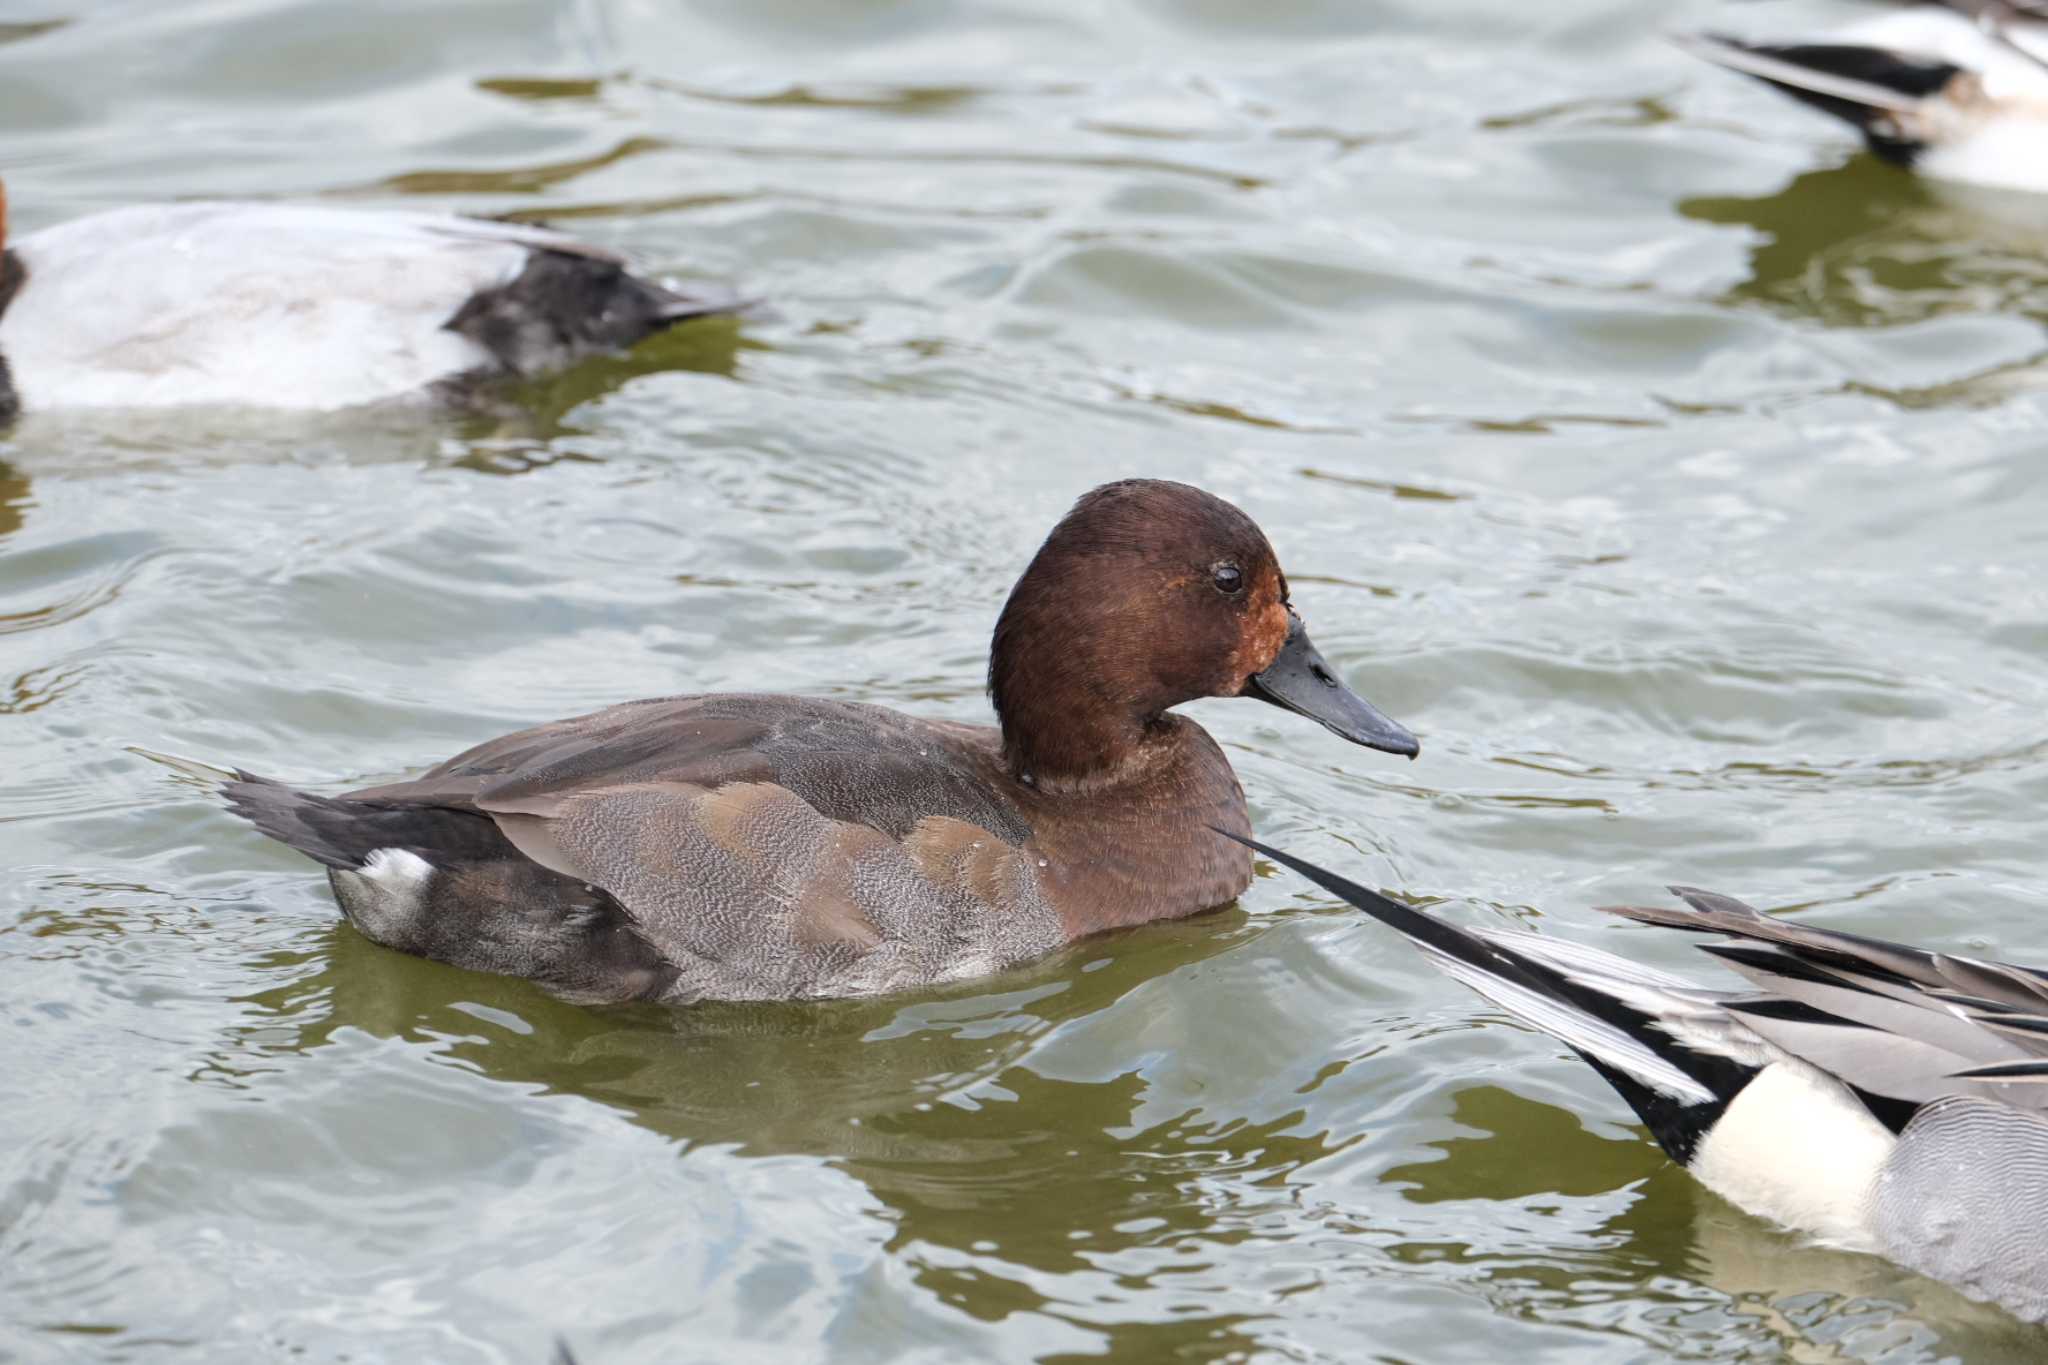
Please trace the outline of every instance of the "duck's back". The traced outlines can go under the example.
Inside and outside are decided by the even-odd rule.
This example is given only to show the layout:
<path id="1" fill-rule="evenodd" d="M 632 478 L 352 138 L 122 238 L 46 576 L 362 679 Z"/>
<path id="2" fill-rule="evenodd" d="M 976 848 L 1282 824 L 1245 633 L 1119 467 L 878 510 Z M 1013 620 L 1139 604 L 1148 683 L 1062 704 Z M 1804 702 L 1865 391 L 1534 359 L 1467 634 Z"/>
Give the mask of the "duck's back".
<path id="1" fill-rule="evenodd" d="M 483 811 L 533 814 L 607 790 L 681 784 L 713 790 L 734 783 L 769 783 L 784 787 L 831 819 L 854 821 L 900 838 L 929 816 L 971 822 L 1008 841 L 1021 843 L 1031 832 L 1014 805 L 997 794 L 1002 772 L 998 733 L 991 728 L 925 720 L 877 706 L 793 695 L 720 693 L 639 700 L 498 737 L 455 756 L 412 780 L 351 793 L 349 799 L 409 801 L 470 806 Z"/>
<path id="2" fill-rule="evenodd" d="M 242 203 L 202 203 L 120 208 L 36 232 L 10 244 L 26 277 L 0 319 L 0 343 L 26 407 L 151 407 L 208 404 L 327 410 L 417 393 L 461 376 L 538 368 L 578 357 L 568 319 L 545 312 L 634 313 L 633 326 L 595 344 L 624 345 L 684 313 L 676 296 L 633 279 L 613 256 L 544 229 L 432 214 Z M 536 343 L 551 350 L 527 360 Z"/>

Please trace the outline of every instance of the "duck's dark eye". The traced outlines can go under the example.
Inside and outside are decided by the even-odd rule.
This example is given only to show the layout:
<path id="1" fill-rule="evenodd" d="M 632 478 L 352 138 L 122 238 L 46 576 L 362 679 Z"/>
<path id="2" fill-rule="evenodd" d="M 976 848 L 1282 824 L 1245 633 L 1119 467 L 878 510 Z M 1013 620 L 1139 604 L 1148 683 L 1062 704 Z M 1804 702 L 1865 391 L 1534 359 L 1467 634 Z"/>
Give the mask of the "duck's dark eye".
<path id="1" fill-rule="evenodd" d="M 1238 594 L 1243 586 L 1243 573 L 1235 564 L 1223 564 L 1214 567 L 1212 580 L 1218 591 L 1230 596 Z"/>

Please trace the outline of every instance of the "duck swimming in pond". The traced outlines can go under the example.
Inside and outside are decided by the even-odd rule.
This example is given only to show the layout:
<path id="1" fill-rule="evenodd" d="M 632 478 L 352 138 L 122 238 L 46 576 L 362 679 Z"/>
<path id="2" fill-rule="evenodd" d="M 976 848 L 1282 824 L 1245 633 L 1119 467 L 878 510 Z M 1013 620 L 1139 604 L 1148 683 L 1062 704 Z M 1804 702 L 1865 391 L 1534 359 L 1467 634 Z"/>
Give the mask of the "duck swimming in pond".
<path id="1" fill-rule="evenodd" d="M 1565 1042 L 1617 1089 L 1672 1159 L 1733 1204 L 1837 1249 L 1873 1253 L 2036 1323 L 2048 1318 L 2048 971 L 1958 956 L 1765 915 L 1730 897 L 1678 886 L 1687 908 L 1614 907 L 1611 914 L 1723 939 L 1703 948 L 1748 980 L 1748 991 L 1709 987 L 1558 936 L 1494 929 L 1469 930 L 1256 842 L 1254 847 L 1409 938 L 1439 968 L 1529 1025 Z"/>
<path id="2" fill-rule="evenodd" d="M 375 942 L 454 965 L 535 979 L 566 997 L 588 1001 L 825 998 L 924 986 L 998 971 L 1102 930 L 1185 916 L 1229 902 L 1250 884 L 1250 854 L 1210 830 L 1250 831 L 1243 791 L 1218 744 L 1172 707 L 1203 697 L 1255 697 L 1317 721 L 1350 742 L 1413 757 L 1419 742 L 1344 685 L 1309 641 L 1267 537 L 1238 508 L 1186 484 L 1132 479 L 1088 492 L 1054 528 L 1010 594 L 995 626 L 988 677 L 998 727 L 921 719 L 871 705 L 785 695 L 711 694 L 638 701 L 489 740 L 408 781 L 324 797 L 237 771 L 222 787 L 235 812 L 323 865 L 347 919 Z"/>
<path id="3" fill-rule="evenodd" d="M 184 203 L 111 209 L 12 239 L 7 236 L 5 187 L 0 185 L 0 421 L 22 410 L 216 405 L 324 411 L 399 398 L 466 402 L 491 380 L 549 374 L 592 355 L 623 349 L 684 319 L 735 309 L 736 298 L 689 295 L 633 274 L 615 253 L 548 229 L 440 214 L 263 203 Z"/>

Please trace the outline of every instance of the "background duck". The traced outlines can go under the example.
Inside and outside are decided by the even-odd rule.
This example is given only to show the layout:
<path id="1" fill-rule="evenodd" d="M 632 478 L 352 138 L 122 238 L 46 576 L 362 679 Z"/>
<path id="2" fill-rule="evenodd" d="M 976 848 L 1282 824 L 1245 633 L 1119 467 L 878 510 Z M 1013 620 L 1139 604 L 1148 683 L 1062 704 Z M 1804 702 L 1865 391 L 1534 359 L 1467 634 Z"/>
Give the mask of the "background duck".
<path id="1" fill-rule="evenodd" d="M 492 380 L 546 374 L 598 353 L 622 349 L 686 319 L 735 309 L 734 297 L 684 293 L 634 274 L 611 252 L 544 228 L 432 213 L 259 203 L 210 202 L 131 206 L 102 212 L 9 239 L 4 186 L 0 188 L 0 421 L 25 408 L 145 408 L 226 405 L 318 411 L 407 397 L 463 402 Z"/>
<path id="2" fill-rule="evenodd" d="M 1949 5 L 1920 5 L 1870 18 L 1820 42 L 1758 43 L 1716 34 L 1683 36 L 1676 41 L 1693 54 L 1764 82 L 1859 129 L 1874 154 L 1934 179 L 2048 193 L 2048 16 L 2040 6 L 1956 0 Z"/>
<path id="3" fill-rule="evenodd" d="M 1631 1105 L 1670 1157 L 1731 1203 L 1838 1249 L 1874 1253 L 2035 1323 L 2048 1320 L 2048 972 L 1961 957 L 1769 917 L 1730 897 L 1673 887 L 1690 908 L 1610 907 L 1625 918 L 1734 939 L 1705 948 L 1755 984 L 1752 992 L 1714 990 L 1584 945 L 1519 931 L 1466 930 L 1286 854 L 1253 842 L 1254 847 L 1413 940 L 1437 966 L 1522 1021 L 1563 1041 L 1599 1071 Z"/>
<path id="4" fill-rule="evenodd" d="M 325 864 L 343 913 L 373 941 L 459 966 L 531 978 L 583 1000 L 791 999 L 865 994 L 991 973 L 1101 930 L 1187 915 L 1231 901 L 1250 884 L 1249 854 L 1209 837 L 1208 826 L 1250 831 L 1243 792 L 1223 752 L 1201 727 L 1169 710 L 1194 698 L 1252 696 L 1316 720 L 1351 742 L 1413 757 L 1418 741 L 1343 685 L 1309 642 L 1267 538 L 1241 510 L 1186 484 L 1136 479 L 1094 489 L 1057 524 L 1012 591 L 993 632 L 988 685 L 1001 728 L 922 720 L 874 706 L 795 696 L 720 693 L 634 702 L 487 741 L 415 779 L 327 798 L 239 772 L 224 787 L 232 807 L 260 830 Z"/>

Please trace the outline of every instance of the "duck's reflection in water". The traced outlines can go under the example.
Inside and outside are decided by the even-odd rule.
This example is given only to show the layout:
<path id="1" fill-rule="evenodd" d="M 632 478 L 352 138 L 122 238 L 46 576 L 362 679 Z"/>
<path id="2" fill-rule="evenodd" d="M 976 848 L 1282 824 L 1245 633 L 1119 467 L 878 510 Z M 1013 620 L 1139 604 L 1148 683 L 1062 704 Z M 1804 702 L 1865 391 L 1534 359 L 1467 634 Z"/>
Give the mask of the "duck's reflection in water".
<path id="1" fill-rule="evenodd" d="M 1244 912 L 1234 909 L 1091 940 L 1025 969 L 957 991 L 871 1000 L 589 1009 L 557 1003 L 528 983 L 453 970 L 376 947 L 340 923 L 323 933 L 308 975 L 246 1000 L 264 1016 L 227 1046 L 232 1053 L 314 1053 L 345 1029 L 425 1042 L 459 1065 L 522 1088 L 537 1086 L 599 1102 L 688 1149 L 716 1145 L 747 1156 L 809 1155 L 859 1180 L 885 1207 L 887 1251 L 902 1255 L 919 1285 L 946 1303 L 1072 1314 L 1043 1291 L 1051 1277 L 1079 1275 L 1089 1286 L 1139 1293 L 1146 1278 L 1098 1268 L 1106 1250 L 1139 1242 L 1164 1249 L 1193 1238 L 1247 1235 L 1217 1225 L 1217 1177 L 1279 1175 L 1329 1153 L 1323 1133 L 1301 1133 L 1298 1114 L 1265 1125 L 1189 1113 L 1164 1121 L 1144 1110 L 1143 1056 L 1104 1058 L 1100 1077 L 1081 1081 L 1040 1074 L 1032 1055 L 1067 1024 L 1085 1021 L 1145 990 L 1143 1036 L 1153 1044 L 1176 1035 L 1175 1012 L 1206 1007 L 1200 990 L 1160 990 L 1161 978 L 1224 953 L 1251 932 Z M 1138 1322 L 1089 1322 L 1121 1358 L 1168 1358 L 1187 1345 L 1257 1350 L 1257 1335 L 1240 1335 L 1241 1314 L 1190 1314 L 1170 1321 Z M 1161 1283 L 1185 1299 L 1185 1277 Z M 1117 1228 L 1143 1219 L 1142 1234 Z"/>
<path id="2" fill-rule="evenodd" d="M 1771 195 L 1695 197 L 1676 206 L 1685 218 L 1752 229 L 1749 275 L 1724 292 L 1722 301 L 1760 305 L 1841 327 L 1896 326 L 1959 312 L 2048 317 L 2048 196 L 1931 185 L 1861 154 L 1842 166 L 1802 174 Z"/>

